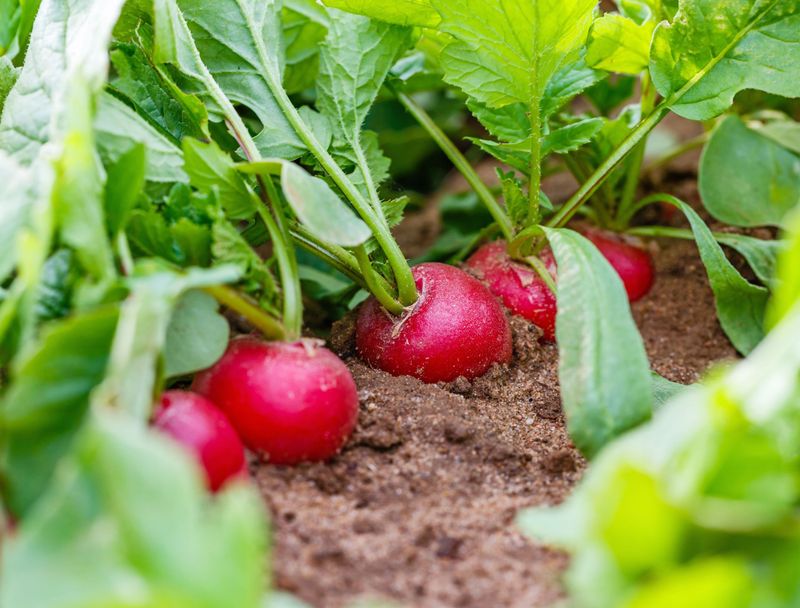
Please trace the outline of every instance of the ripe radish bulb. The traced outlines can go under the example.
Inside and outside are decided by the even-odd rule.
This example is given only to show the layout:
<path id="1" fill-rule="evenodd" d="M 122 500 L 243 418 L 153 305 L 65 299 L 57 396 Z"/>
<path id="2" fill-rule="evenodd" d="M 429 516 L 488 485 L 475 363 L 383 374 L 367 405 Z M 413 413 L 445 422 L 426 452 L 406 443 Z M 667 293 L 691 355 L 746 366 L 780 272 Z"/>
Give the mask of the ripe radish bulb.
<path id="1" fill-rule="evenodd" d="M 290 465 L 305 461 L 319 461 L 335 456 L 355 428 L 358 411 L 358 395 L 352 376 L 342 361 L 330 351 L 312 341 L 303 341 L 294 343 L 266 342 L 250 337 L 233 339 L 221 360 L 211 368 L 197 375 L 193 388 L 215 402 L 226 414 L 246 445 L 269 463 Z"/>
<path id="2" fill-rule="evenodd" d="M 512 357 L 511 330 L 505 314 L 496 298 L 477 280 L 460 269 L 439 263 L 425 263 L 412 268 L 419 294 L 419 301 L 401 318 L 390 316 L 373 297 L 363 304 L 358 315 L 356 333 L 357 351 L 369 364 L 392 374 L 413 376 L 429 383 L 454 380 L 459 377 L 472 378 L 482 375 L 495 363 L 507 363 Z"/>

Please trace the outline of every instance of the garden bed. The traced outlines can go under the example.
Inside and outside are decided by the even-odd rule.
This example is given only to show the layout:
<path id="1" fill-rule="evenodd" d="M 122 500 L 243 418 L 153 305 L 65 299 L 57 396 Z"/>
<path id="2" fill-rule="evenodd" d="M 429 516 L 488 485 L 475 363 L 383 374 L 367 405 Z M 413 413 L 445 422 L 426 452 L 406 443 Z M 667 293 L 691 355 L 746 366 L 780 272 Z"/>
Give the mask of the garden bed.
<path id="1" fill-rule="evenodd" d="M 340 607 L 363 595 L 389 597 L 414 606 L 548 606 L 561 595 L 560 576 L 568 561 L 563 554 L 537 545 L 519 533 L 514 524 L 516 513 L 525 506 L 561 503 L 579 479 L 586 464 L 567 436 L 558 387 L 556 346 L 539 344 L 535 327 L 519 319 L 513 321 L 515 359 L 509 367 L 498 367 L 475 381 L 430 386 L 410 377 L 394 377 L 364 365 L 353 353 L 352 326 L 346 319 L 335 327 L 332 343 L 345 359 L 359 387 L 360 410 L 359 427 L 341 455 L 329 463 L 289 468 L 260 465 L 255 476 L 273 515 L 275 542 L 274 566 L 278 585 L 318 607 Z M 658 278 L 652 293 L 632 307 L 654 370 L 673 381 L 690 384 L 716 362 L 737 356 L 716 321 L 713 297 L 693 241 L 660 240 L 654 247 Z M 694 180 L 673 184 L 686 198 Z"/>

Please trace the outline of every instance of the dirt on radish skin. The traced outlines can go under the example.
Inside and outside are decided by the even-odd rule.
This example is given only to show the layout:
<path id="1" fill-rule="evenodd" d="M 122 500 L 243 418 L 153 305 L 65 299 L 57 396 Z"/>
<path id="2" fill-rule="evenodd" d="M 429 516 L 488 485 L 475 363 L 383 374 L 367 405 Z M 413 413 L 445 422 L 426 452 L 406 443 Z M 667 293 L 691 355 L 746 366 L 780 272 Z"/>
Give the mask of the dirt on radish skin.
<path id="1" fill-rule="evenodd" d="M 337 327 L 332 338 L 334 349 L 347 354 L 361 397 L 359 426 L 342 453 L 330 463 L 296 467 L 258 466 L 252 471 L 272 512 L 275 532 L 275 570 L 278 583 L 318 608 L 340 608 L 365 595 L 389 597 L 414 608 L 546 607 L 561 596 L 560 575 L 567 562 L 565 555 L 539 546 L 518 533 L 512 520 L 520 507 L 561 502 L 580 477 L 584 464 L 567 439 L 559 401 L 555 347 L 538 345 L 538 332 L 520 318 L 512 321 L 515 332 L 515 358 L 510 366 L 497 368 L 479 380 L 430 386 L 410 378 L 397 378 L 366 366 L 353 356 L 352 325 Z M 632 307 L 656 371 L 673 380 L 688 383 L 714 362 L 736 356 L 715 320 L 713 300 L 694 244 L 662 240 L 656 259 L 658 279 L 651 293 Z"/>

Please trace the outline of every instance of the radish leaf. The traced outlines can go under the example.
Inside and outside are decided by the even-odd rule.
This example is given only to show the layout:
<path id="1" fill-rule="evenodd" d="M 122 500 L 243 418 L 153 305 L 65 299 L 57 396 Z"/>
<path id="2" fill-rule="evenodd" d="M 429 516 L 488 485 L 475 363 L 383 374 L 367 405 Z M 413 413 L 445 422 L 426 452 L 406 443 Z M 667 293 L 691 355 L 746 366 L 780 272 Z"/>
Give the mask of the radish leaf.
<path id="1" fill-rule="evenodd" d="M 565 229 L 545 229 L 558 264 L 558 309 L 556 331 L 560 359 L 559 379 L 570 435 L 577 446 L 589 457 L 594 456 L 606 443 L 649 418 L 653 407 L 653 392 L 648 361 L 643 342 L 632 319 L 627 297 L 619 276 L 592 243 L 575 232 Z"/>
<path id="2" fill-rule="evenodd" d="M 439 23 L 440 19 L 438 12 L 434 7 L 434 0 L 323 0 L 325 5 L 402 26 L 413 26 L 434 27 Z"/>
<path id="3" fill-rule="evenodd" d="M 696 120 L 705 120 L 721 114 L 731 105 L 734 95 L 745 88 L 790 97 L 800 97 L 800 79 L 787 76 L 800 71 L 800 3 L 795 0 L 735 0 L 723 2 L 716 0 L 683 0 L 673 23 L 658 25 L 654 36 L 650 69 L 654 84 L 670 109 L 684 117 Z"/>
<path id="4" fill-rule="evenodd" d="M 634 21 L 618 14 L 607 14 L 595 21 L 590 32 L 586 56 L 586 62 L 592 68 L 605 70 L 611 72 L 636 75 L 647 69 L 649 65 L 650 47 L 655 24 L 651 20 L 639 25 Z"/>
<path id="5" fill-rule="evenodd" d="M 732 115 L 726 118 L 714 132 L 705 150 L 700 167 L 699 186 L 704 205 L 716 219 L 729 224 L 746 227 L 766 225 L 780 226 L 787 213 L 800 202 L 800 156 L 787 150 L 774 141 L 747 127 L 740 118 Z"/>

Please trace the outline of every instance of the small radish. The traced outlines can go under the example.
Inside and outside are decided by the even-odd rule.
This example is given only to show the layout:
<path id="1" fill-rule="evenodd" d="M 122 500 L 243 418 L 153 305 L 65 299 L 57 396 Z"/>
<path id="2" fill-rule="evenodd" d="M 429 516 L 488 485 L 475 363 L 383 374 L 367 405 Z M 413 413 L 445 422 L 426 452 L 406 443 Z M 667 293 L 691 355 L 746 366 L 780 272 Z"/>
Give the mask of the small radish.
<path id="1" fill-rule="evenodd" d="M 325 460 L 335 455 L 355 428 L 358 411 L 358 398 L 356 386 L 348 369 L 336 355 L 312 341 L 290 343 L 266 342 L 250 337 L 233 339 L 224 355 L 212 368 L 197 375 L 193 388 L 219 405 L 227 415 L 247 446 L 265 460 L 274 464 L 296 464 L 300 462 Z"/>
<path id="2" fill-rule="evenodd" d="M 542 330 L 544 340 L 555 341 L 555 331 L 557 307 L 555 295 L 534 269 L 525 264 L 510 259 L 505 241 L 495 241 L 482 246 L 467 260 L 466 265 L 485 281 L 490 291 L 502 300 L 505 305 L 511 312 L 532 322 Z M 556 264 L 550 248 L 545 248 L 539 256 L 548 271 L 556 279 Z"/>
<path id="3" fill-rule="evenodd" d="M 653 260 L 649 252 L 640 244 L 638 240 L 591 228 L 582 231 L 583 235 L 594 244 L 617 272 L 622 280 L 631 302 L 635 302 L 645 296 L 653 286 L 655 279 L 655 269 Z"/>
<path id="4" fill-rule="evenodd" d="M 412 268 L 419 294 L 418 302 L 400 319 L 387 313 L 374 298 L 367 301 L 359 311 L 356 330 L 357 351 L 371 365 L 395 375 L 413 376 L 425 382 L 452 381 L 459 377 L 472 378 L 482 375 L 495 363 L 508 363 L 512 355 L 511 331 L 505 313 L 497 300 L 480 282 L 458 268 L 438 263 L 425 263 Z"/>
<path id="5" fill-rule="evenodd" d="M 245 476 L 247 468 L 243 445 L 227 418 L 213 403 L 198 394 L 182 391 L 167 391 L 163 395 L 154 415 L 153 425 L 185 447 L 196 456 L 204 471 L 209 489 L 216 492 L 230 479 Z"/>

